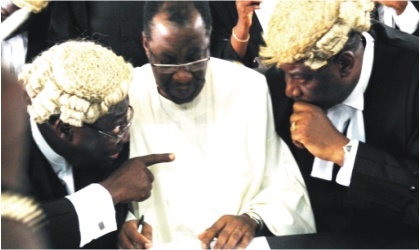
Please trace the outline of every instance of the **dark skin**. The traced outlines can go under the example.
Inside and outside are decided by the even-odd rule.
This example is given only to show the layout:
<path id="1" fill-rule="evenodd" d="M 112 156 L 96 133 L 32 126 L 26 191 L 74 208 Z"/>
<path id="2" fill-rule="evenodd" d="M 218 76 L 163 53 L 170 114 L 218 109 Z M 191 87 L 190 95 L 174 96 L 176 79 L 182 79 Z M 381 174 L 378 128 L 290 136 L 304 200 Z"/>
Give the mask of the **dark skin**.
<path id="1" fill-rule="evenodd" d="M 342 147 L 348 143 L 349 139 L 339 132 L 330 121 L 326 114 L 326 110 L 344 101 L 351 93 L 355 87 L 360 77 L 364 51 L 364 47 L 361 42 L 356 51 L 343 51 L 328 61 L 328 64 L 316 70 L 312 70 L 301 62 L 281 65 L 281 67 L 285 72 L 286 90 L 286 95 L 296 101 L 293 107 L 294 112 L 290 118 L 290 124 L 295 123 L 295 127 L 291 126 L 291 137 L 294 144 L 301 149 L 305 148 L 314 156 L 327 161 L 331 161 L 340 166 L 343 166 L 344 152 Z"/>
<path id="2" fill-rule="evenodd" d="M 174 64 L 187 63 L 207 57 L 209 54 L 208 45 L 209 47 L 209 37 L 205 33 L 204 23 L 200 19 L 194 20 L 199 27 L 188 29 L 183 28 L 167 20 L 165 14 L 161 13 L 156 15 L 154 22 L 159 22 L 151 32 L 151 38 L 149 42 L 143 33 L 143 44 L 147 55 L 151 63 L 168 64 Z M 182 66 L 178 71 L 172 74 L 164 74 L 159 72 L 156 68 L 152 68 L 156 80 L 158 91 L 161 95 L 177 104 L 190 103 L 201 91 L 205 82 L 205 78 L 206 68 L 201 70 L 192 72 Z"/>
<path id="3" fill-rule="evenodd" d="M 151 63 L 167 64 L 188 63 L 205 57 L 209 55 L 208 47 L 210 38 L 206 33 L 204 24 L 197 12 L 193 14 L 187 27 L 181 27 L 169 21 L 165 13 L 160 13 L 154 17 L 150 41 L 143 34 L 143 42 L 148 58 Z M 212 240 L 217 237 L 215 248 L 222 249 L 245 248 L 253 238 L 257 223 L 244 214 L 242 215 L 225 215 L 220 218 L 209 228 L 198 236 L 203 248 L 209 248 Z M 178 104 L 191 102 L 200 92 L 204 85 L 206 68 L 196 72 L 190 72 L 184 66 L 173 74 L 162 74 L 152 67 L 153 72 L 157 83 L 158 92 L 164 97 Z M 134 243 L 141 248 L 149 248 L 152 244 L 147 244 L 137 231 L 136 222 L 132 221 L 124 224 L 119 236 L 121 248 L 135 248 Z M 152 232 L 147 230 L 144 226 L 142 234 L 151 241 Z M 180 93 L 176 89 L 184 89 Z"/>
<path id="4" fill-rule="evenodd" d="M 85 126 L 79 127 L 72 126 L 64 123 L 59 119 L 52 124 L 44 123 L 38 126 L 41 133 L 47 142 L 56 153 L 62 156 L 75 167 L 80 168 L 92 168 L 101 171 L 101 169 L 110 167 L 112 162 L 115 160 L 122 148 L 123 144 L 128 142 L 129 138 L 129 133 L 125 134 L 118 144 L 115 139 L 105 136 L 90 128 Z M 156 154 L 133 158 L 125 162 L 105 180 L 100 183 L 110 194 L 113 200 L 114 205 L 121 202 L 142 201 L 150 197 L 153 179 L 153 175 L 147 167 L 151 165 L 163 162 L 169 162 L 175 159 L 173 154 Z M 100 118 L 92 125 L 104 131 L 109 131 L 117 126 L 125 123 L 128 105 L 128 98 L 114 106 L 114 111 Z"/>
<path id="5" fill-rule="evenodd" d="M 246 40 L 248 36 L 250 28 L 252 24 L 252 18 L 255 10 L 260 9 L 260 4 L 263 0 L 253 1 L 236 0 L 236 6 L 238 14 L 238 19 L 237 23 L 234 28 L 234 32 L 237 38 L 242 40 Z M 238 41 L 231 35 L 230 42 L 233 48 L 240 58 L 243 58 L 245 55 L 247 50 L 248 42 L 242 42 Z"/>

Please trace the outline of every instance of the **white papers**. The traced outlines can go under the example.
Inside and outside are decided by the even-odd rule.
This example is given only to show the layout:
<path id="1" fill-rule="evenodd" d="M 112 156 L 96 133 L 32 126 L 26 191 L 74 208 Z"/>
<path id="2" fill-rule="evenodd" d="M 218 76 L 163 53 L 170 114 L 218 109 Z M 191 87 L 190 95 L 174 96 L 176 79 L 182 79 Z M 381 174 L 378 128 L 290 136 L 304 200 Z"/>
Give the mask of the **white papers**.
<path id="1" fill-rule="evenodd" d="M 156 250 L 172 250 L 176 249 L 191 250 L 201 250 L 201 242 L 197 239 L 198 240 L 193 240 L 180 242 L 168 243 L 154 245 L 151 249 Z M 249 250 L 269 250 L 270 248 L 268 243 L 265 237 L 255 237 L 251 242 L 246 249 Z M 211 244 L 212 249 L 216 242 L 214 240 Z"/>

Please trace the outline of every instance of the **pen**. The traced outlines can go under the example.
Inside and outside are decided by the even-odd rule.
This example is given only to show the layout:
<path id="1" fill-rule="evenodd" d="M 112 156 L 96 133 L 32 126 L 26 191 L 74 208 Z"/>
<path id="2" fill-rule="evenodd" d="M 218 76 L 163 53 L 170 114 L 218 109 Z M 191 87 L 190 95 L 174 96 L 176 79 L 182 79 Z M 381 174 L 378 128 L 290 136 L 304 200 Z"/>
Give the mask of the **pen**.
<path id="1" fill-rule="evenodd" d="M 143 226 L 144 222 L 144 215 L 142 215 L 139 221 L 138 227 L 137 231 L 140 233 L 142 233 Z"/>

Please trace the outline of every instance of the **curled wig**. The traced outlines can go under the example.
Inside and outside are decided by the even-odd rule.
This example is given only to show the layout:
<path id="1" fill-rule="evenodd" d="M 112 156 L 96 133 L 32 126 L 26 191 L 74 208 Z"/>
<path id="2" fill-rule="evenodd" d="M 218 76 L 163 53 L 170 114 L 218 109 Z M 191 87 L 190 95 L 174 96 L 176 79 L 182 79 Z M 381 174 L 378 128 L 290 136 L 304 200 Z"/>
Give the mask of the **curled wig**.
<path id="1" fill-rule="evenodd" d="M 17 6 L 22 9 L 26 9 L 29 12 L 37 13 L 39 12 L 48 5 L 49 1 L 50 0 L 12 0 L 13 3 Z"/>
<path id="2" fill-rule="evenodd" d="M 328 59 L 337 54 L 343 49 L 349 37 L 350 32 L 361 33 L 370 30 L 370 13 L 373 9 L 374 3 L 370 0 L 279 0 L 270 19 L 268 30 L 264 37 L 266 45 L 261 47 L 260 55 L 264 58 L 263 62 L 266 64 L 275 64 L 279 68 L 282 64 L 303 61 L 305 65 L 315 70 L 325 65 Z"/>
<path id="3" fill-rule="evenodd" d="M 110 50 L 92 42 L 84 41 L 69 41 L 52 47 L 40 55 L 30 64 L 25 65 L 19 75 L 19 80 L 25 88 L 32 102 L 28 107 L 28 111 L 32 119 L 41 124 L 56 114 L 62 121 L 71 125 L 81 127 L 83 122 L 88 123 L 93 123 L 99 118 L 105 115 L 110 107 L 122 101 L 127 97 L 130 84 L 133 78 L 132 65 L 125 62 L 123 58 L 116 55 Z"/>

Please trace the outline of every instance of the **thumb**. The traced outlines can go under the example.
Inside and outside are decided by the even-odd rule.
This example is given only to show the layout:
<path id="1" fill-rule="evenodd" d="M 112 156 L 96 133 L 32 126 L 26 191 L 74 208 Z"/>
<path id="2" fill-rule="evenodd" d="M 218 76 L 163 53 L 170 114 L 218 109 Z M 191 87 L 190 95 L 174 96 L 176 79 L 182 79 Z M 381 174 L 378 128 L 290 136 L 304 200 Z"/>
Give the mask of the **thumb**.
<path id="1" fill-rule="evenodd" d="M 142 233 L 146 238 L 152 242 L 153 236 L 153 229 L 151 225 L 145 222 L 144 221 L 144 225 L 143 228 Z"/>

